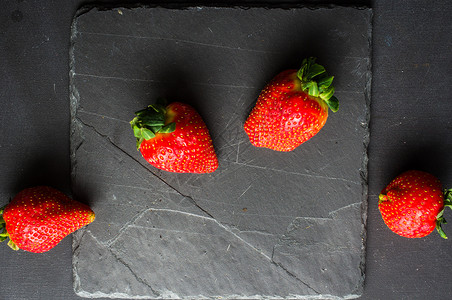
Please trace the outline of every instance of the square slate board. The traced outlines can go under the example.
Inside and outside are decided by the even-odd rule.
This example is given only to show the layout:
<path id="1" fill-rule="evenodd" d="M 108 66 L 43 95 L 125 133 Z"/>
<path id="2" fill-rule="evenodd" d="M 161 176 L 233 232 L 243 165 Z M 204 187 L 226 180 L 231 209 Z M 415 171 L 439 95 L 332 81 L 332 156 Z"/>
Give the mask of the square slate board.
<path id="1" fill-rule="evenodd" d="M 342 7 L 322 8 L 263 8 L 187 7 L 180 9 L 157 7 L 118 8 L 103 10 L 93 7 L 80 10 L 73 22 L 71 56 L 71 154 L 74 197 L 89 204 L 96 213 L 96 221 L 73 234 L 73 268 L 75 292 L 82 297 L 207 299 L 314 298 L 357 298 L 363 291 L 367 197 L 367 148 L 369 136 L 371 9 Z M 314 56 L 333 76 L 340 108 L 337 113 L 330 112 L 328 121 L 319 134 L 292 152 L 284 153 L 253 147 L 244 132 L 243 125 L 262 88 L 274 75 L 287 68 L 299 68 L 303 57 Z M 135 147 L 135 139 L 129 124 L 136 111 L 152 103 L 160 96 L 190 104 L 198 110 L 209 128 L 220 163 L 218 170 L 211 174 L 175 174 L 159 170 L 146 163 Z"/>

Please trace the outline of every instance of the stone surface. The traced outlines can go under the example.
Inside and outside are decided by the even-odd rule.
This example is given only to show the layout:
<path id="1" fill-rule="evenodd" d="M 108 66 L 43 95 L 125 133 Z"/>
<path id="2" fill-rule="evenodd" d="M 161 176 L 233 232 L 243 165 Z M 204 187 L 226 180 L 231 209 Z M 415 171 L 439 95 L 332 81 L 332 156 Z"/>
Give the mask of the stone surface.
<path id="1" fill-rule="evenodd" d="M 74 196 L 90 204 L 97 216 L 95 222 L 73 234 L 73 259 L 74 287 L 77 294 L 86 297 L 141 298 L 314 298 L 321 295 L 333 298 L 356 297 L 362 293 L 364 276 L 365 232 L 367 201 L 367 156 L 370 84 L 371 10 L 341 7 L 310 9 L 301 7 L 288 9 L 195 7 L 183 9 L 143 7 L 134 9 L 120 8 L 107 10 L 83 9 L 75 18 L 72 31 L 71 64 L 71 153 Z M 243 124 L 261 89 L 274 75 L 287 68 L 298 68 L 303 57 L 314 55 L 335 77 L 336 94 L 340 101 L 340 111 L 331 114 L 324 128 L 315 137 L 292 152 L 282 153 L 252 147 L 243 129 Z M 220 163 L 219 169 L 211 175 L 175 174 L 155 169 L 144 161 L 135 147 L 135 140 L 129 124 L 134 112 L 152 103 L 161 96 L 191 104 L 198 110 L 209 128 Z"/>

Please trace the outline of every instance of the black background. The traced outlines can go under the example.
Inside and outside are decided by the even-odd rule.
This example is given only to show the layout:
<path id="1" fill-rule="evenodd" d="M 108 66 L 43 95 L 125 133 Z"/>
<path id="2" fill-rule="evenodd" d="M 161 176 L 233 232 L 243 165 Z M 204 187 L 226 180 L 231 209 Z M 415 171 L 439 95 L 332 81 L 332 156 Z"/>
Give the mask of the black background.
<path id="1" fill-rule="evenodd" d="M 378 193 L 393 177 L 408 169 L 419 169 L 430 172 L 439 177 L 445 187 L 452 188 L 452 103 L 451 99 L 452 43 L 452 1 L 400 1 L 383 0 L 379 1 L 329 1 L 341 5 L 370 5 L 373 9 L 373 28 L 371 130 L 371 140 L 369 148 L 369 203 L 368 207 L 366 277 L 364 294 L 360 299 L 431 299 L 445 297 L 452 294 L 452 222 L 444 227 L 451 240 L 444 240 L 434 233 L 423 239 L 405 239 L 390 232 L 383 223 L 377 207 Z M 0 0 L 0 122 L 0 205 L 5 204 L 21 189 L 38 184 L 50 185 L 70 194 L 69 126 L 70 122 L 69 99 L 69 54 L 71 21 L 77 9 L 87 2 L 79 1 Z M 5 243 L 0 245 L 0 299 L 79 299 L 72 290 L 71 238 L 66 238 L 55 248 L 43 255 L 10 250 Z M 255 1 L 216 1 L 220 5 L 261 5 Z M 273 1 L 278 5 L 289 3 L 327 4 L 327 1 Z M 112 1 L 97 2 L 103 5 L 118 5 Z M 452 210 L 447 210 L 444 216 L 452 220 Z M 172 1 L 177 6 L 183 2 Z"/>

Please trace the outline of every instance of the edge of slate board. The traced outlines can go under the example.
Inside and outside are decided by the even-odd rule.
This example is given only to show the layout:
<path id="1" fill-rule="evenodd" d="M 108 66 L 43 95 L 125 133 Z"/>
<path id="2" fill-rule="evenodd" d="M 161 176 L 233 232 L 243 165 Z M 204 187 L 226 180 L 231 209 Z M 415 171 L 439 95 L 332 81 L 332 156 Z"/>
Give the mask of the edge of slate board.
<path id="1" fill-rule="evenodd" d="M 112 1 L 108 3 L 98 2 L 92 2 L 81 6 L 77 11 L 73 19 L 82 14 L 92 9 L 97 9 L 101 11 L 110 10 L 121 8 L 125 9 L 142 8 L 152 8 L 185 9 L 196 7 L 225 8 L 240 8 L 244 9 L 251 8 L 266 8 L 270 9 L 275 8 L 285 9 L 298 8 L 304 8 L 315 9 L 341 7 L 345 7 L 357 9 L 371 9 L 371 1 L 369 0 L 364 1 L 354 0 L 329 0 L 324 1 L 320 0 L 288 1 L 255 1 L 251 0 L 239 1 L 229 1 L 224 1 L 172 1 L 155 1 L 152 3 L 143 3 L 139 2 L 133 3 L 125 3 L 121 1 Z"/>
<path id="2" fill-rule="evenodd" d="M 370 0 L 368 4 L 358 3 L 352 0 L 348 0 L 337 3 L 314 1 L 306 1 L 302 3 L 283 2 L 279 3 L 271 2 L 245 2 L 233 3 L 213 2 L 207 3 L 185 2 L 165 2 L 148 4 L 138 3 L 123 3 L 119 2 L 105 3 L 99 3 L 95 2 L 81 6 L 74 15 L 71 27 L 71 41 L 69 63 L 70 69 L 69 73 L 70 105 L 71 122 L 70 125 L 70 136 L 74 134 L 74 122 L 71 121 L 76 117 L 77 91 L 73 88 L 73 72 L 74 62 L 73 47 L 76 31 L 76 21 L 78 17 L 94 9 L 101 11 L 120 9 L 149 8 L 186 9 L 197 7 L 222 8 L 238 8 L 242 9 L 253 8 L 283 9 L 300 8 L 316 9 L 340 7 L 345 7 L 357 9 L 368 10 L 370 15 L 370 23 L 372 24 L 373 15 Z M 360 268 L 362 275 L 361 279 L 355 290 L 345 297 L 341 297 L 330 295 L 302 296 L 297 299 L 322 299 L 326 297 L 329 299 L 350 299 L 362 297 L 365 282 L 367 226 L 368 194 L 368 148 L 370 140 L 370 131 L 369 127 L 370 121 L 371 90 L 372 82 L 372 26 L 370 26 L 367 33 L 369 62 L 366 74 L 366 84 L 364 90 L 364 96 L 369 109 L 367 109 L 365 118 L 366 122 L 365 131 L 365 135 L 363 141 L 364 153 L 360 173 L 362 180 L 362 198 L 361 207 L 362 229 L 361 234 L 362 240 L 361 259 Z M 121 293 L 114 295 L 106 295 L 100 292 L 95 294 L 83 295 L 83 293 L 77 293 L 80 297 L 97 298 L 103 297 L 114 298 L 123 298 L 128 296 Z M 76 167 L 74 163 L 77 149 L 77 145 L 70 143 L 71 173 L 73 174 Z M 73 287 L 75 292 L 76 284 L 75 273 L 73 273 Z"/>

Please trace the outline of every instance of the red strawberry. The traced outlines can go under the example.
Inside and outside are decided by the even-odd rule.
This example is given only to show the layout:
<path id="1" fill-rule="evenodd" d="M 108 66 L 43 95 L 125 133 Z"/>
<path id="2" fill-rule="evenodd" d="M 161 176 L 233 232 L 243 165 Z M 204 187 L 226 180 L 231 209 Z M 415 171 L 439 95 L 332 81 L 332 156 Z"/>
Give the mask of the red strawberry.
<path id="1" fill-rule="evenodd" d="M 259 96 L 256 104 L 245 123 L 244 128 L 252 144 L 257 147 L 263 147 L 279 151 L 291 151 L 317 134 L 324 125 L 328 116 L 328 107 L 334 112 L 338 111 L 339 104 L 338 99 L 333 95 L 334 88 L 331 84 L 334 76 L 327 76 L 325 69 L 321 65 L 315 64 L 315 58 L 304 59 L 300 70 L 286 70 L 279 74 L 268 83 Z"/>
<path id="2" fill-rule="evenodd" d="M 15 250 L 20 249 L 31 252 L 40 253 L 47 251 L 54 247 L 66 236 L 84 226 L 92 222 L 95 218 L 94 212 L 86 205 L 71 199 L 61 192 L 53 188 L 46 186 L 38 186 L 23 190 L 16 195 L 12 201 L 0 210 L 0 228 L 3 232 L 0 235 L 0 241 L 10 238 L 8 245 Z"/>
<path id="3" fill-rule="evenodd" d="M 440 181 L 434 176 L 423 171 L 411 170 L 399 175 L 384 188 L 379 196 L 379 204 L 378 206 L 385 224 L 394 232 L 399 235 L 409 238 L 418 238 L 426 236 L 432 232 L 436 227 L 438 231 L 443 238 L 447 238 L 440 225 L 446 222 L 443 216 L 445 206 L 452 207 L 452 189 L 443 191 Z"/>
<path id="4" fill-rule="evenodd" d="M 218 166 L 218 162 L 208 130 L 200 115 L 190 106 L 184 103 L 174 102 L 165 107 L 162 103 L 158 103 L 150 106 L 143 110 L 136 112 L 136 117 L 130 122 L 137 140 L 137 149 L 139 149 L 144 159 L 157 168 L 171 172 L 182 173 L 210 173 L 215 171 Z"/>

